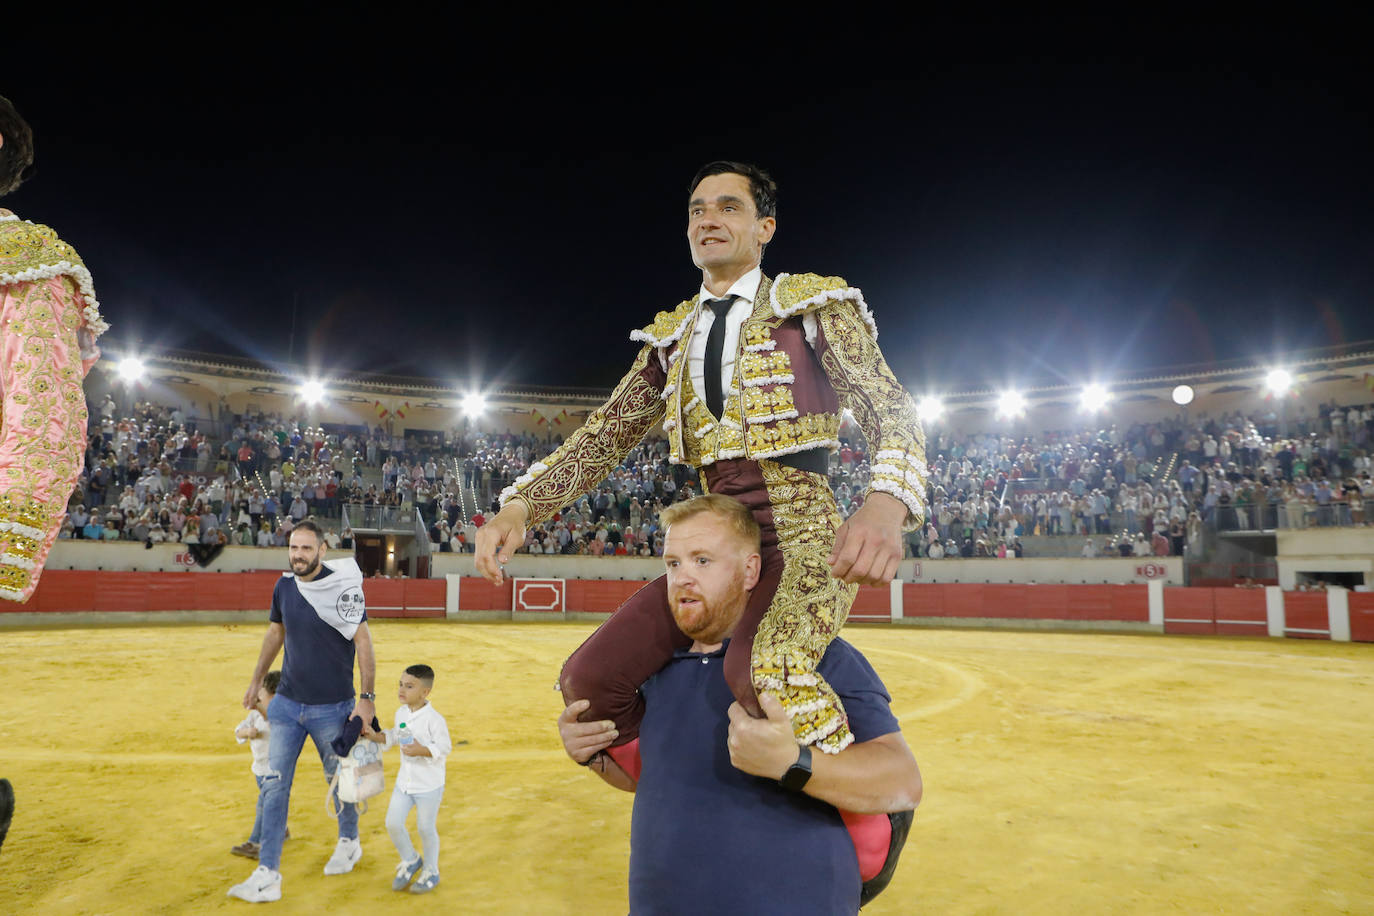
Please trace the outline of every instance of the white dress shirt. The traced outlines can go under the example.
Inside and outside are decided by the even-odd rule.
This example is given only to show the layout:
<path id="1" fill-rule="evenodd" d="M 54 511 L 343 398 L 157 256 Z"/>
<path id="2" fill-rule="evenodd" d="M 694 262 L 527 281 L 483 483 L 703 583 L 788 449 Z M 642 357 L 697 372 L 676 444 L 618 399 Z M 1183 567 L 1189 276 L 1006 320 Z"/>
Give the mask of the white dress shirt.
<path id="1" fill-rule="evenodd" d="M 726 399 L 732 392 L 736 358 L 738 354 L 740 329 L 747 317 L 751 314 L 762 278 L 761 267 L 756 267 L 741 277 L 725 294 L 737 297 L 726 315 L 726 328 L 722 352 L 721 377 L 721 391 Z M 688 368 L 694 388 L 700 398 L 705 399 L 704 374 L 705 349 L 709 332 L 716 319 L 713 311 L 704 304 L 707 300 L 722 298 L 711 294 L 703 284 L 700 290 L 701 311 L 687 349 Z"/>
<path id="2" fill-rule="evenodd" d="M 401 724 L 405 723 L 407 732 L 430 751 L 431 757 L 401 755 L 400 769 L 395 782 L 396 789 L 411 795 L 422 794 L 444 786 L 446 757 L 453 750 L 445 719 L 427 701 L 419 710 L 413 711 L 405 704 L 399 707 L 395 716 L 396 727 L 385 730 L 386 739 L 384 750 L 397 745 Z"/>

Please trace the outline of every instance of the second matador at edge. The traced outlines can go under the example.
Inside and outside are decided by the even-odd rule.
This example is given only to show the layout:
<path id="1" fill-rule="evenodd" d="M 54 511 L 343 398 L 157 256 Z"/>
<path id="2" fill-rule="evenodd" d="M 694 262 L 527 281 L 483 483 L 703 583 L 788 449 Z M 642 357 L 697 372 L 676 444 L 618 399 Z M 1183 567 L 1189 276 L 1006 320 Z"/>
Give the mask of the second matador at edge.
<path id="1" fill-rule="evenodd" d="M 671 461 L 700 468 L 705 489 L 737 498 L 752 510 L 762 529 L 762 573 L 726 655 L 725 673 L 733 694 L 752 715 L 761 716 L 756 690 L 778 691 L 800 744 L 836 754 L 852 741 L 841 702 L 815 668 L 846 619 L 860 584 L 886 585 L 902 559 L 902 534 L 922 524 L 927 475 L 923 437 L 912 399 L 898 383 L 877 346 L 877 329 L 861 291 L 838 277 L 781 273 L 770 279 L 761 272 L 762 251 L 776 230 L 776 185 L 756 166 L 721 161 L 702 167 L 692 184 L 688 212 L 688 245 L 704 279 L 699 293 L 629 335 L 644 346 L 612 394 L 563 445 L 502 493 L 500 513 L 478 531 L 478 571 L 500 584 L 502 565 L 522 542 L 526 526 L 543 522 L 601 482 L 660 422 L 668 438 Z M 613 719 L 618 735 L 610 753 L 636 739 L 644 705 L 637 687 L 693 642 L 679 630 L 668 607 L 664 576 L 637 592 L 568 659 L 560 679 L 565 701 L 591 700 L 582 720 Z M 826 473 L 845 409 L 852 413 L 871 448 L 872 478 L 861 508 L 843 524 Z"/>

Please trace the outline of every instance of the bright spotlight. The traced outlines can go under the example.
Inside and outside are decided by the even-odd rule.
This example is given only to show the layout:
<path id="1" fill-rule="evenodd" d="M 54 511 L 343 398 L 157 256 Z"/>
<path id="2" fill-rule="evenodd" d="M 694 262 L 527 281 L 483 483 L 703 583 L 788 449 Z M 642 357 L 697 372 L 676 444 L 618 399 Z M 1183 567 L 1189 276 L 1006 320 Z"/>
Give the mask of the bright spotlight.
<path id="1" fill-rule="evenodd" d="M 1194 398 L 1194 391 L 1191 386 L 1185 385 L 1179 385 L 1172 390 L 1172 398 L 1174 403 L 1180 406 L 1186 406 L 1192 402 Z"/>
<path id="2" fill-rule="evenodd" d="M 1025 398 L 1017 391 L 1006 391 L 999 395 L 997 403 L 997 417 L 1002 418 L 1015 418 L 1024 412 L 1026 405 Z"/>
<path id="3" fill-rule="evenodd" d="M 1271 370 L 1267 373 L 1265 381 L 1266 387 L 1271 394 L 1281 397 L 1287 394 L 1293 383 L 1293 377 L 1289 371 L 1279 368 Z"/>
<path id="4" fill-rule="evenodd" d="M 121 379 L 126 383 L 134 383 L 141 380 L 145 376 L 146 368 L 142 361 L 133 357 L 128 357 L 118 362 L 117 371 Z"/>
<path id="5" fill-rule="evenodd" d="M 469 393 L 462 398 L 461 403 L 461 410 L 468 418 L 474 418 L 484 413 L 487 407 L 487 400 L 483 395 L 476 393 Z"/>
<path id="6" fill-rule="evenodd" d="M 1102 385 L 1094 383 L 1085 387 L 1080 396 L 1080 406 L 1085 412 L 1094 413 L 1103 409 L 1110 400 L 1112 395 Z"/>
<path id="7" fill-rule="evenodd" d="M 322 382 L 312 379 L 303 383 L 300 388 L 300 397 L 306 404 L 315 405 L 323 401 L 325 397 L 325 388 Z"/>
<path id="8" fill-rule="evenodd" d="M 939 419 L 944 412 L 945 406 L 942 400 L 935 396 L 927 396 L 920 399 L 917 405 L 918 414 L 923 421 L 933 422 Z"/>

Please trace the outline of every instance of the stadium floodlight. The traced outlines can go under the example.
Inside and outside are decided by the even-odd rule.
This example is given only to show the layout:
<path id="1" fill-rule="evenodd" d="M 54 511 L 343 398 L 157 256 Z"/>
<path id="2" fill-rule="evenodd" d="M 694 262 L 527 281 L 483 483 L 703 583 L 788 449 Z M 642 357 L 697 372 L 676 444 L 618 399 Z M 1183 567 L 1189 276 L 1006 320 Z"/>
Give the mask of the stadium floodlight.
<path id="1" fill-rule="evenodd" d="M 487 400 L 483 395 L 474 392 L 464 395 L 461 401 L 461 410 L 467 417 L 472 418 L 479 416 L 485 412 L 487 408 Z"/>
<path id="2" fill-rule="evenodd" d="M 140 359 L 133 357 L 126 357 L 118 363 L 117 368 L 118 376 L 127 384 L 132 384 L 142 380 L 146 373 L 146 367 Z"/>
<path id="3" fill-rule="evenodd" d="M 1018 392 L 1009 390 L 1001 393 L 998 398 L 996 412 L 998 417 L 1008 419 L 1017 417 L 1024 413 L 1026 406 L 1025 398 Z"/>
<path id="4" fill-rule="evenodd" d="M 1082 410 L 1089 413 L 1095 413 L 1103 409 L 1111 399 L 1110 392 L 1102 385 L 1095 383 L 1085 386 L 1080 395 L 1080 405 Z"/>
<path id="5" fill-rule="evenodd" d="M 945 408 L 943 401 L 938 396 L 926 396 L 921 398 L 917 405 L 918 415 L 923 421 L 932 422 L 936 421 L 943 415 Z"/>
<path id="6" fill-rule="evenodd" d="M 1293 385 L 1293 378 L 1290 372 L 1281 368 L 1275 368 L 1268 372 L 1265 379 L 1266 388 L 1274 396 L 1281 397 L 1287 394 Z"/>
<path id="7" fill-rule="evenodd" d="M 326 393 L 324 384 L 315 378 L 304 382 L 300 387 L 300 397 L 307 405 L 316 405 L 323 401 Z"/>
<path id="8" fill-rule="evenodd" d="M 1195 395 L 1194 390 L 1191 386 L 1185 385 L 1177 385 L 1172 392 L 1172 398 L 1175 404 L 1182 406 L 1188 406 L 1193 400 Z"/>

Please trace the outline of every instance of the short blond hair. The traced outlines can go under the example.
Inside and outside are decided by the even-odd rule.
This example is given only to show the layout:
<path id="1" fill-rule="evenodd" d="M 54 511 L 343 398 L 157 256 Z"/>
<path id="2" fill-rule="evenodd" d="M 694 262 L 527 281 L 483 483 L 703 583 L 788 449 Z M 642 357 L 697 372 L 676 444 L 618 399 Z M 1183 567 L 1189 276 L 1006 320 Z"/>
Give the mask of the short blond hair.
<path id="1" fill-rule="evenodd" d="M 754 554 L 761 551 L 761 533 L 760 528 L 751 511 L 738 500 L 722 494 L 708 494 L 671 505 L 661 513 L 660 522 L 665 535 L 673 524 L 704 514 L 710 514 L 726 522 L 729 527 Z"/>

